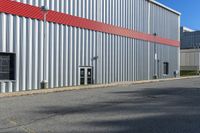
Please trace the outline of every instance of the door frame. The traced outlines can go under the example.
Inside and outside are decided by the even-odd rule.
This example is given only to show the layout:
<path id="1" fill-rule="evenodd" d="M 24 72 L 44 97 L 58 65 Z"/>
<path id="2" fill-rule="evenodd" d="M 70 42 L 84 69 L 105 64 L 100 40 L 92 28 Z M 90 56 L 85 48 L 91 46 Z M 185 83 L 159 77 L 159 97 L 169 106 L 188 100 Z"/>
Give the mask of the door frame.
<path id="1" fill-rule="evenodd" d="M 85 84 L 83 85 L 88 85 L 87 81 L 88 81 L 87 77 L 88 77 L 87 73 L 89 68 L 90 70 L 91 68 L 91 74 L 92 72 L 91 76 L 92 74 L 91 78 L 92 82 L 91 80 L 92 84 L 93 84 L 93 66 L 79 66 L 78 71 L 78 85 L 81 85 L 80 81 L 81 75 L 80 74 L 81 70 L 80 72 L 81 69 L 85 69 L 85 75 L 84 73 L 85 82 L 84 80 Z"/>

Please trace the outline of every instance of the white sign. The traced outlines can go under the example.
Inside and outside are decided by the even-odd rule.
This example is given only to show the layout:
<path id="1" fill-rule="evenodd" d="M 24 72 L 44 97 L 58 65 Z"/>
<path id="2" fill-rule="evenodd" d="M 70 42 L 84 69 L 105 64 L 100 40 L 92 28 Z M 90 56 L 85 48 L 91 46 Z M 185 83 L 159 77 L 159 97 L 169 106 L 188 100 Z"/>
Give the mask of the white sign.
<path id="1" fill-rule="evenodd" d="M 156 52 L 155 54 L 155 60 L 159 59 L 158 58 L 158 56 Z"/>

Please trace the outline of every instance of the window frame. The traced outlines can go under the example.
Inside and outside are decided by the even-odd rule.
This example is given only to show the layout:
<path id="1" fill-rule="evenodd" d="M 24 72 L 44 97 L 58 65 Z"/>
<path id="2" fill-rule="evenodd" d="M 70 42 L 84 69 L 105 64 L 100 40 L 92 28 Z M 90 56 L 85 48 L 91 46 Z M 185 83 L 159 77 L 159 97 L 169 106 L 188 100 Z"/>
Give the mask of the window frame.
<path id="1" fill-rule="evenodd" d="M 163 62 L 163 75 L 169 75 L 169 62 Z"/>
<path id="2" fill-rule="evenodd" d="M 9 75 L 9 79 L 0 79 L 0 81 L 16 81 L 16 53 L 12 52 L 0 52 L 0 56 L 5 55 L 10 56 L 10 66 L 9 70 L 10 68 Z"/>

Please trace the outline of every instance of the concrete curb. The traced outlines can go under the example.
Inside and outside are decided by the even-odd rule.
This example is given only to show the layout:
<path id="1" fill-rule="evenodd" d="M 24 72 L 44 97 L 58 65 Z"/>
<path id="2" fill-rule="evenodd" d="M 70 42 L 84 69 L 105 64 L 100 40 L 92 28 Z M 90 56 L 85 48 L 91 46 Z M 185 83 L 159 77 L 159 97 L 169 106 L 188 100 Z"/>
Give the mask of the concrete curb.
<path id="1" fill-rule="evenodd" d="M 0 98 L 13 97 L 23 96 L 34 95 L 43 94 L 54 93 L 67 91 L 80 90 L 92 89 L 105 88 L 119 86 L 126 86 L 139 84 L 152 83 L 158 82 L 171 81 L 176 80 L 187 79 L 200 78 L 200 76 L 191 76 L 189 77 L 172 78 L 165 79 L 151 80 L 140 81 L 128 82 L 123 82 L 107 84 L 92 85 L 88 86 L 79 86 L 69 87 L 57 88 L 49 89 L 41 90 L 43 89 L 39 90 L 25 91 L 20 92 L 4 93 L 0 93 Z"/>

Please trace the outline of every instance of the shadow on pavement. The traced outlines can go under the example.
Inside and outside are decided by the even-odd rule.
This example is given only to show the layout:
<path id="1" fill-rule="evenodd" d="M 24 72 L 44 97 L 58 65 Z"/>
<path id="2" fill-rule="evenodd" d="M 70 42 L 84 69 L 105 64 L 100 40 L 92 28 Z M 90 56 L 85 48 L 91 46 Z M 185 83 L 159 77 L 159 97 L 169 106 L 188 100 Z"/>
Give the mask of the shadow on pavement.
<path id="1" fill-rule="evenodd" d="M 101 102 L 95 102 L 91 104 L 83 104 L 76 106 L 55 106 L 41 107 L 40 111 L 39 111 L 33 113 L 53 114 L 62 116 L 71 115 L 85 115 L 89 118 L 98 115 L 100 116 L 87 121 L 80 121 L 78 124 L 80 125 L 98 129 L 104 128 L 108 128 L 109 133 L 126 133 L 130 132 L 137 133 L 196 133 L 200 132 L 200 93 L 200 88 L 184 88 L 180 87 L 178 88 L 147 88 L 137 91 L 116 91 L 108 92 L 116 99 L 112 100 L 106 99 Z M 108 118 L 105 117 L 106 113 Z M 109 117 L 115 117 L 110 119 Z"/>

